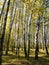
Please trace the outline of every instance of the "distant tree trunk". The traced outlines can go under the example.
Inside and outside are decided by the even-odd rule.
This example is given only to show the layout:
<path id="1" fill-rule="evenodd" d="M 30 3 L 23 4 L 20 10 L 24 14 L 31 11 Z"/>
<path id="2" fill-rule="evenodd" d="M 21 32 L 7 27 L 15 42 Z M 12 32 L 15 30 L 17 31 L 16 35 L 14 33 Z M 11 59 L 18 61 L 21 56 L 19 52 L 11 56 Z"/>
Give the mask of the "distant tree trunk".
<path id="1" fill-rule="evenodd" d="M 12 42 L 13 42 L 12 45 L 12 52 L 16 51 L 15 50 L 16 45 L 15 47 L 15 41 L 13 41 L 14 40 L 16 40 L 16 23 L 15 21 L 14 25 L 15 23 L 14 30 L 14 31 L 12 35 L 14 35 L 14 38 L 13 38 Z M 15 33 L 15 34 L 14 34 L 14 33 Z"/>
<path id="2" fill-rule="evenodd" d="M 12 27 L 14 20 L 16 11 L 16 7 L 14 13 L 14 14 L 10 24 L 9 31 L 8 39 L 7 44 L 6 55 L 8 54 L 9 46 L 10 38 Z M 14 7 L 14 2 L 13 5 Z M 11 16 L 13 13 L 12 11 L 12 13 Z M 13 12 L 13 9 L 12 10 Z"/>
<path id="3" fill-rule="evenodd" d="M 44 26 L 44 43 L 46 51 L 47 56 L 49 53 L 48 54 L 47 43 L 47 39 L 46 28 L 45 23 Z"/>
<path id="4" fill-rule="evenodd" d="M 27 59 L 29 59 L 30 51 L 30 34 L 28 34 L 28 50 L 27 55 Z"/>
<path id="5" fill-rule="evenodd" d="M 1 11 L 0 17 L 0 19 L 3 13 L 4 9 L 4 8 L 6 1 L 7 0 L 5 0 Z"/>
<path id="6" fill-rule="evenodd" d="M 12 38 L 12 52 L 14 52 L 14 42 Z"/>
<path id="7" fill-rule="evenodd" d="M 43 21 L 43 49 L 43 51 L 45 47 L 44 42 L 44 34 L 45 26 L 44 25 L 45 25 Z"/>
<path id="8" fill-rule="evenodd" d="M 38 59 L 38 55 L 39 49 L 39 43 L 38 36 L 39 32 L 40 22 L 40 16 L 37 21 L 37 22 L 36 26 L 37 24 L 36 31 L 36 44 L 35 55 L 35 59 Z"/>
<path id="9" fill-rule="evenodd" d="M 45 14 L 45 10 L 44 12 L 44 16 L 43 14 L 44 19 L 43 24 L 43 50 L 46 49 L 46 53 L 48 56 L 49 52 L 48 54 L 47 43 L 47 35 L 45 23 L 46 23 Z"/>
<path id="10" fill-rule="evenodd" d="M 46 33 L 44 39 L 45 40 L 45 44 L 46 54 L 49 55 L 47 47 L 46 38 Z"/>
<path id="11" fill-rule="evenodd" d="M 17 18 L 18 22 L 18 28 L 17 35 L 18 33 L 17 38 L 17 44 L 16 53 L 18 58 L 21 56 L 19 55 L 20 49 L 20 9 L 18 9 L 18 14 Z"/>
<path id="12" fill-rule="evenodd" d="M 32 41 L 31 41 L 33 48 L 32 46 L 33 50 L 35 48 L 35 44 L 34 40 L 35 42 L 34 38 L 34 34 L 33 36 L 34 32 L 32 35 Z"/>
<path id="13" fill-rule="evenodd" d="M 26 47 L 25 37 L 25 33 L 24 35 L 24 48 L 25 58 L 27 58 L 27 54 Z"/>
<path id="14" fill-rule="evenodd" d="M 28 46 L 27 55 L 27 59 L 29 59 L 30 51 L 30 31 L 31 21 L 31 17 L 32 15 L 29 16 L 28 27 Z"/>
<path id="15" fill-rule="evenodd" d="M 23 16 L 23 20 L 24 24 L 23 31 L 24 43 L 24 48 L 25 58 L 27 58 L 27 54 L 26 45 L 25 33 L 25 17 L 26 7 L 24 7 Z"/>
<path id="16" fill-rule="evenodd" d="M 8 14 L 10 4 L 10 0 L 9 0 L 7 4 L 7 8 L 5 17 L 4 22 L 3 30 L 2 35 L 2 37 L 0 39 L 0 65 L 1 65 L 2 59 L 2 52 L 3 48 L 2 50 L 4 39 L 6 27 L 7 16 Z"/>
<path id="17" fill-rule="evenodd" d="M 20 44 L 20 40 L 19 29 L 19 23 L 18 26 L 18 33 L 17 44 L 17 57 L 19 58 L 20 57 L 19 54 Z"/>

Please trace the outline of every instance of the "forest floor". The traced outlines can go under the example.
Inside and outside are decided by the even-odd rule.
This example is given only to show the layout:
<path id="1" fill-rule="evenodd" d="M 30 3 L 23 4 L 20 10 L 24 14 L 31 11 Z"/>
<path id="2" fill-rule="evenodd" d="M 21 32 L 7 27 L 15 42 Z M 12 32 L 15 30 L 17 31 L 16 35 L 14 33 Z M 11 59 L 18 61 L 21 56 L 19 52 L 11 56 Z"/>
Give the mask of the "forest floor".
<path id="1" fill-rule="evenodd" d="M 45 50 L 44 51 L 40 49 L 39 52 L 39 59 L 37 60 L 35 60 L 34 56 L 35 58 L 35 54 L 34 50 L 35 52 L 34 48 L 32 51 L 32 48 L 30 52 L 30 56 L 29 60 L 25 59 L 24 54 L 24 52 L 22 50 L 20 53 L 20 58 L 18 59 L 16 54 L 13 52 L 9 51 L 9 54 L 7 55 L 3 55 L 2 58 L 2 65 L 49 65 L 49 55 L 46 55 Z"/>

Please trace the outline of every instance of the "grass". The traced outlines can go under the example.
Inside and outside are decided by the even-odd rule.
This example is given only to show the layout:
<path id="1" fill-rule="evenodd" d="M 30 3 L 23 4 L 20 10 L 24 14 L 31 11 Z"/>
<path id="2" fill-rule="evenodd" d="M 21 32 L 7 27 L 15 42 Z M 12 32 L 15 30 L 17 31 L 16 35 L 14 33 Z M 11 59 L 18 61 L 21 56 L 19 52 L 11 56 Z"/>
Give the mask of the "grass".
<path id="1" fill-rule="evenodd" d="M 20 58 L 18 59 L 16 54 L 13 52 L 9 51 L 9 54 L 7 55 L 3 55 L 2 58 L 2 65 L 49 65 L 49 55 L 46 55 L 45 50 L 44 51 L 40 49 L 39 52 L 39 59 L 37 60 L 35 60 L 34 55 L 35 57 L 35 53 L 34 50 L 35 52 L 34 48 L 32 51 L 32 48 L 30 52 L 30 56 L 29 60 L 25 59 L 24 54 L 25 53 L 21 50 L 20 54 Z"/>

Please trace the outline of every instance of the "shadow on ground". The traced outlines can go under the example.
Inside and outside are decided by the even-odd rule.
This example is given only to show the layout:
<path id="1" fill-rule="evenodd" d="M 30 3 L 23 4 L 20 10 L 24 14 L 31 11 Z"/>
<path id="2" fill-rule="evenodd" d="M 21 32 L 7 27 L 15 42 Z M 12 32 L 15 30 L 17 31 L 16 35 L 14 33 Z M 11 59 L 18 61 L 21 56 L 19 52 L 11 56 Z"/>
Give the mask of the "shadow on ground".
<path id="1" fill-rule="evenodd" d="M 9 54 L 7 55 L 5 57 L 5 54 L 2 58 L 2 65 L 49 65 L 49 55 L 41 57 L 40 56 L 38 60 L 34 60 L 36 59 L 34 57 L 30 57 L 29 61 L 28 59 L 27 61 L 24 56 L 20 56 L 19 60 L 16 55 Z"/>

